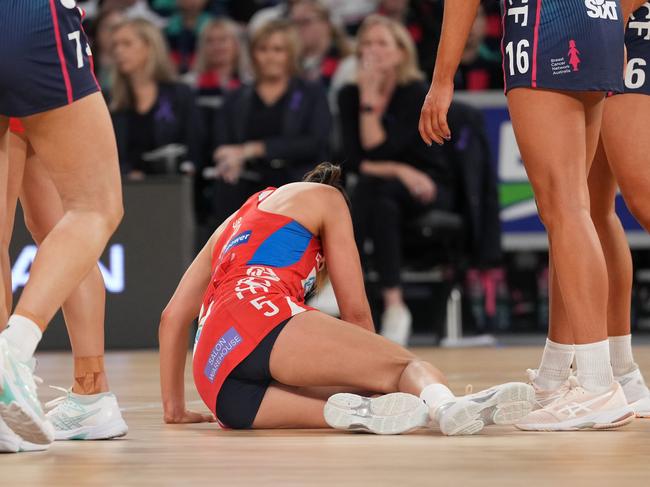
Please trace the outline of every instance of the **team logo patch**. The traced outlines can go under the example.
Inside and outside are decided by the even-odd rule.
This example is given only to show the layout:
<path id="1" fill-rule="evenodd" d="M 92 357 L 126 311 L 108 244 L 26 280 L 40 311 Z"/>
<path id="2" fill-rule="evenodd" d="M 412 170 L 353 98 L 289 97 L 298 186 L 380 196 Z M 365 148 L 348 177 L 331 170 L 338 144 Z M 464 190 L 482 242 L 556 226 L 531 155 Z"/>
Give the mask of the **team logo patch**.
<path id="1" fill-rule="evenodd" d="M 248 230 L 239 234 L 232 238 L 223 251 L 223 255 L 229 251 L 233 248 L 237 246 L 245 244 L 249 241 L 252 231 Z"/>
<path id="2" fill-rule="evenodd" d="M 585 0 L 585 5 L 587 9 L 587 15 L 591 18 L 597 19 L 614 20 L 614 21 L 618 20 L 617 5 L 616 1 L 612 0 Z"/>
<path id="3" fill-rule="evenodd" d="M 569 59 L 569 63 L 572 67 L 574 72 L 579 71 L 579 65 L 581 62 L 580 57 L 580 51 L 577 49 L 575 40 L 569 40 L 569 49 L 568 53 Z"/>
<path id="4" fill-rule="evenodd" d="M 204 374 L 212 384 L 213 383 L 217 373 L 226 357 L 244 341 L 233 326 L 221 337 L 218 339 L 209 357 L 206 365 L 204 369 Z"/>

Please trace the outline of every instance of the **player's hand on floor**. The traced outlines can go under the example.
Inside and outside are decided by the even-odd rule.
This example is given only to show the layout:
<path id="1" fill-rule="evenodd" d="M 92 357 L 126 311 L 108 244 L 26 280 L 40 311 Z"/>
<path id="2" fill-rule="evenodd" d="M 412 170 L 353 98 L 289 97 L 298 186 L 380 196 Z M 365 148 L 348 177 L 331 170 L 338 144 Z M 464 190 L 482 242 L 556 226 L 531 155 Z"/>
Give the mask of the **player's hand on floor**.
<path id="1" fill-rule="evenodd" d="M 177 414 L 165 414 L 164 419 L 165 423 L 170 424 L 180 424 L 203 423 L 207 422 L 210 423 L 216 422 L 216 418 L 212 414 L 200 413 L 188 410 L 185 410 Z"/>

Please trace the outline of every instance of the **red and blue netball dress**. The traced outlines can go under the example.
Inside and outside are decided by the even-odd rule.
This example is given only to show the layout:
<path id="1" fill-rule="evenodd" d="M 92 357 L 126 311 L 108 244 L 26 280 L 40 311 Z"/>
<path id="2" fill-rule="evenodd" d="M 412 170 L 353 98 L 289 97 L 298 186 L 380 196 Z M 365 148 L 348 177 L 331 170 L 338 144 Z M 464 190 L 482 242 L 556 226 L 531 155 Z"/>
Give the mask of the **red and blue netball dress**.
<path id="1" fill-rule="evenodd" d="M 213 257 L 211 282 L 204 296 L 194 349 L 193 372 L 196 387 L 205 404 L 225 423 L 230 426 L 217 412 L 217 398 L 224 382 L 235 368 L 246 359 L 273 330 L 297 314 L 314 309 L 305 305 L 305 296 L 314 286 L 317 272 L 323 261 L 320 240 L 298 222 L 288 217 L 259 210 L 258 205 L 276 189 L 270 188 L 252 196 L 236 214 L 230 227 L 226 229 L 215 244 Z M 261 402 L 261 396 L 256 399 Z"/>
<path id="2" fill-rule="evenodd" d="M 99 90 L 93 71 L 91 51 L 82 26 L 83 11 L 77 7 L 75 0 L 0 0 L 0 115 L 16 117 L 28 116 L 64 106 Z"/>
<path id="3" fill-rule="evenodd" d="M 519 87 L 574 91 L 623 92 L 624 40 L 624 24 L 619 0 L 503 0 L 502 8 L 504 33 L 502 45 L 505 91 Z"/>
<path id="4" fill-rule="evenodd" d="M 633 13 L 629 20 L 625 37 L 625 43 L 627 47 L 627 55 L 628 61 L 625 80 L 625 93 L 633 93 L 650 95 L 650 71 L 648 66 L 650 65 L 650 2 L 647 2 Z"/>

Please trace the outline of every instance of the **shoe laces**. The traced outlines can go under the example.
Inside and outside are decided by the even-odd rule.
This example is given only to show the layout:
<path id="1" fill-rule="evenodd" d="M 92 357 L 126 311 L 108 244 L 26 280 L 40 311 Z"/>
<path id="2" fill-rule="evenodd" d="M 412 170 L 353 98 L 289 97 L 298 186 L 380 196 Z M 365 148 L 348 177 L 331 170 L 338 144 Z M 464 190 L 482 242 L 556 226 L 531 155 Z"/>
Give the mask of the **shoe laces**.
<path id="1" fill-rule="evenodd" d="M 526 371 L 528 378 L 528 380 L 529 384 L 534 385 L 534 381 L 537 377 L 538 373 L 538 370 L 536 369 L 527 369 Z"/>
<path id="2" fill-rule="evenodd" d="M 578 379 L 575 375 L 570 375 L 568 379 L 562 387 L 558 392 L 563 391 L 563 394 L 558 394 L 557 400 L 568 400 L 573 399 L 586 393 L 586 391 L 581 385 Z"/>

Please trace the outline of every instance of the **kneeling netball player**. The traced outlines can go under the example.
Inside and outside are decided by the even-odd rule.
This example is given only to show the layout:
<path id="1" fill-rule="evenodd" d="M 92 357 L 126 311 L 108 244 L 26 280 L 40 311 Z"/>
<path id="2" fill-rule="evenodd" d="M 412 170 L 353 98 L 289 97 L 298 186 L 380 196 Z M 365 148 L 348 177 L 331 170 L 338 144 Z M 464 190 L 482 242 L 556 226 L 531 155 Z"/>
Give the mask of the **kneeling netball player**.
<path id="1" fill-rule="evenodd" d="M 160 324 L 161 376 L 165 422 L 173 423 L 209 421 L 213 418 L 186 410 L 184 396 L 184 369 L 188 336 L 192 321 L 199 315 L 199 325 L 194 348 L 193 370 L 195 383 L 201 397 L 223 426 L 231 428 L 311 428 L 330 427 L 394 435 L 433 423 L 446 435 L 474 434 L 488 424 L 514 424 L 531 410 L 535 391 L 528 384 L 507 383 L 476 394 L 456 398 L 445 385 L 443 373 L 406 350 L 375 333 L 366 294 L 346 196 L 340 184 L 340 168 L 324 162 L 306 176 L 303 182 L 268 189 L 250 197 L 243 207 L 220 226 L 186 272 L 164 313 Z M 305 305 L 305 296 L 312 292 L 326 267 L 340 307 L 342 320 L 335 319 Z"/>

